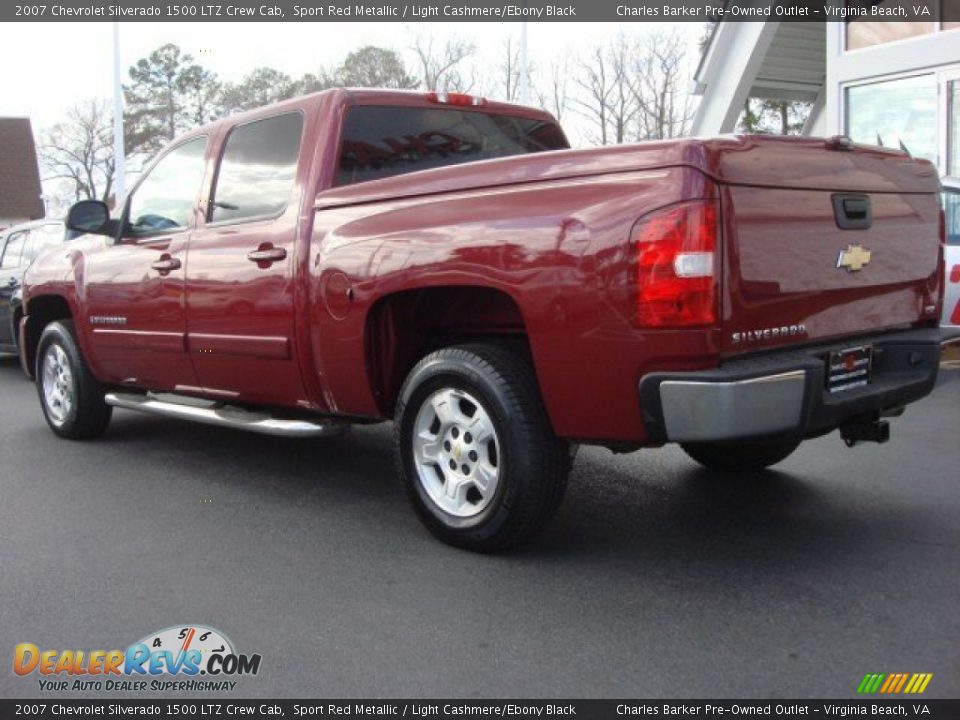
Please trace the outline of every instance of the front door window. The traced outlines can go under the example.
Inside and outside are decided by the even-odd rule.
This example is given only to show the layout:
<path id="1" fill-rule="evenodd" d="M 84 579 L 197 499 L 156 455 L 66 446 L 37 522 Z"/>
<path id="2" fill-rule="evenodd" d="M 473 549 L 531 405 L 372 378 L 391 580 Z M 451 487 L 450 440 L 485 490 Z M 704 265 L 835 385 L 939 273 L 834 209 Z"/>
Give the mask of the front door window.
<path id="1" fill-rule="evenodd" d="M 188 228 L 203 176 L 206 138 L 200 136 L 173 149 L 158 162 L 135 190 L 129 204 L 127 237 L 140 237 Z"/>

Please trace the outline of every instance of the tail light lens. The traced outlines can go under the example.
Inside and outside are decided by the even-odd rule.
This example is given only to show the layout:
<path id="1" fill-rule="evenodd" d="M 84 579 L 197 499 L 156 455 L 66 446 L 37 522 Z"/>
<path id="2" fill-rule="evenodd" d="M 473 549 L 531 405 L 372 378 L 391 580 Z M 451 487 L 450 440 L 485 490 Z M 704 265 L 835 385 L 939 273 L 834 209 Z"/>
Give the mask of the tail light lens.
<path id="1" fill-rule="evenodd" d="M 635 321 L 639 327 L 661 328 L 716 325 L 718 315 L 717 258 L 718 215 L 716 201 L 698 200 L 677 205 L 648 215 L 635 225 L 631 237 L 637 252 L 637 303 Z"/>

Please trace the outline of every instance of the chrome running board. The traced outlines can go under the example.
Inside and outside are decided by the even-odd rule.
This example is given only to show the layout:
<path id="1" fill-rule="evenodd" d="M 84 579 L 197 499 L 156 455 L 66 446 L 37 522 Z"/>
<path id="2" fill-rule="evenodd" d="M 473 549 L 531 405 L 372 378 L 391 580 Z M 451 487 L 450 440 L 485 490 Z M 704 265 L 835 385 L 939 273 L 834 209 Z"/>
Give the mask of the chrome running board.
<path id="1" fill-rule="evenodd" d="M 345 427 L 343 423 L 325 419 L 312 420 L 279 418 L 264 412 L 251 411 L 217 402 L 183 396 L 181 401 L 175 402 L 148 394 L 114 392 L 105 394 L 105 402 L 114 407 L 144 412 L 162 416 L 276 436 L 301 438 L 336 435 Z M 178 396 L 164 394 L 162 398 L 174 398 Z"/>

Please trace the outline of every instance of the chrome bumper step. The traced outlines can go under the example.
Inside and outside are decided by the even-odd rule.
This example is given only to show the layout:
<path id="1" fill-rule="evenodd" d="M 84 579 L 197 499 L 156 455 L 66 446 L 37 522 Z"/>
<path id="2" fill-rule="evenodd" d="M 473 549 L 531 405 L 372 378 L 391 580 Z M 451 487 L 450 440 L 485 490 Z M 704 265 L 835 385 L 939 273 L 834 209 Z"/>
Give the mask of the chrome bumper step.
<path id="1" fill-rule="evenodd" d="M 184 396 L 180 397 L 168 394 L 160 395 L 113 392 L 105 394 L 105 402 L 110 406 L 168 417 L 269 435 L 296 438 L 319 437 L 338 434 L 346 426 L 342 423 L 327 419 L 307 420 L 276 417 L 265 412 L 252 411 L 218 402 Z"/>

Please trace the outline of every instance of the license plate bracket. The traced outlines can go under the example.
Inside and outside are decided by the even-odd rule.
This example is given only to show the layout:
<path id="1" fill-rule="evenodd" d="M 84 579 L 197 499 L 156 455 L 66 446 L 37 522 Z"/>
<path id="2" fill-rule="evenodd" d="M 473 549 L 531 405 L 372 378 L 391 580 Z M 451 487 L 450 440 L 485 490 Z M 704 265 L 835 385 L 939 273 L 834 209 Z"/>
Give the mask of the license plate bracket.
<path id="1" fill-rule="evenodd" d="M 872 345 L 860 345 L 829 353 L 827 361 L 826 388 L 831 394 L 848 391 L 865 386 L 869 383 L 872 369 L 873 349 Z"/>

